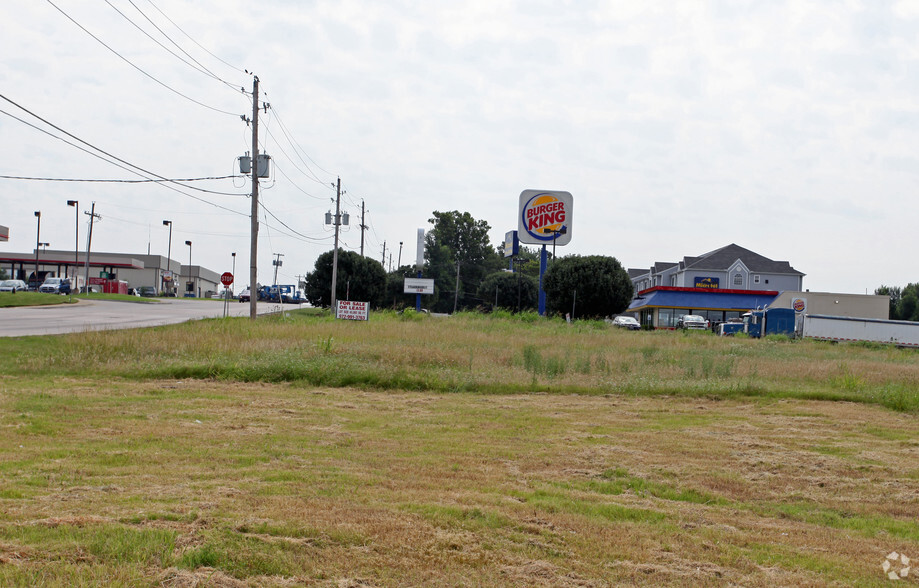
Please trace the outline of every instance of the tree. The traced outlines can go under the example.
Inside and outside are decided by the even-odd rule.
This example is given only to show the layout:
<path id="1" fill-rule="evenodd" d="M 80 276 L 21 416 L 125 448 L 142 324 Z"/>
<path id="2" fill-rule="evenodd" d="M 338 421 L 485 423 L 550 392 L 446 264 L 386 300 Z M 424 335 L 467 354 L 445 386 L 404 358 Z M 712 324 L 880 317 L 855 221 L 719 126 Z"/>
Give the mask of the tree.
<path id="1" fill-rule="evenodd" d="M 336 299 L 346 299 L 369 302 L 372 308 L 379 308 L 385 305 L 384 293 L 386 284 L 386 273 L 379 261 L 361 256 L 355 252 L 339 249 L 336 291 Z M 331 293 L 333 250 L 322 254 L 316 259 L 314 271 L 309 273 L 306 278 L 305 298 L 314 306 L 331 306 Z"/>
<path id="2" fill-rule="evenodd" d="M 901 288 L 896 286 L 890 287 L 883 285 L 875 290 L 875 295 L 887 295 L 889 298 L 889 318 L 896 321 L 899 317 L 899 305 L 902 294 Z"/>
<path id="3" fill-rule="evenodd" d="M 536 279 L 526 275 L 502 271 L 490 274 L 481 283 L 477 291 L 477 296 L 485 302 L 485 304 L 516 311 L 536 309 L 538 298 L 538 283 Z M 495 302 L 497 296 L 497 305 Z"/>
<path id="4" fill-rule="evenodd" d="M 5 269 L 1 268 L 0 269 L 0 280 L 5 280 L 10 279 L 10 278 Z"/>
<path id="5" fill-rule="evenodd" d="M 403 266 L 398 269 L 387 274 L 386 279 L 384 306 L 387 308 L 400 309 L 408 307 L 414 308 L 416 294 L 404 294 L 404 282 L 406 277 L 415 277 L 416 273 L 414 266 Z M 426 302 L 427 294 L 421 298 Z"/>
<path id="6" fill-rule="evenodd" d="M 919 321 L 919 283 L 911 283 L 902 288 L 894 286 L 895 287 L 882 286 L 875 290 L 875 295 L 887 295 L 890 299 L 890 307 L 889 318 L 893 320 L 898 320 Z"/>
<path id="7" fill-rule="evenodd" d="M 486 221 L 474 219 L 470 213 L 457 211 L 447 212 L 433 211 L 433 217 L 428 221 L 435 226 L 426 234 L 425 253 L 427 266 L 426 276 L 435 279 L 435 294 L 431 306 L 442 312 L 450 312 L 454 309 L 475 307 L 480 301 L 475 294 L 484 276 L 501 268 L 504 263 L 490 244 L 488 234 L 490 227 Z"/>
<path id="8" fill-rule="evenodd" d="M 576 316 L 600 318 L 619 313 L 627 308 L 633 295 L 633 287 L 628 275 L 616 258 L 605 256 L 580 256 L 574 255 L 554 260 L 549 266 L 544 277 L 543 287 L 547 297 L 547 310 L 563 314 L 571 312 L 574 306 Z"/>

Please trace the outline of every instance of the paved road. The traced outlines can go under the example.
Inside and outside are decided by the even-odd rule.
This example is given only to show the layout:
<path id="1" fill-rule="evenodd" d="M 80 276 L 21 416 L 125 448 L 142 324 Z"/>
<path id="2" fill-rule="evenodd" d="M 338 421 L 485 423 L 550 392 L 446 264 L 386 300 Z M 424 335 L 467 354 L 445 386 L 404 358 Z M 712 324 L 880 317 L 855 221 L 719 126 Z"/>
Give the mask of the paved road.
<path id="1" fill-rule="evenodd" d="M 0 336 L 4 337 L 79 332 L 91 330 L 119 329 L 154 326 L 178 323 L 190 320 L 223 316 L 223 305 L 220 301 L 171 299 L 159 299 L 155 302 L 139 303 L 99 300 L 81 301 L 76 304 L 68 304 L 34 307 L 0 308 Z M 230 301 L 229 312 L 231 316 L 249 316 L 249 304 Z M 265 314 L 281 311 L 281 304 L 258 303 L 257 314 Z M 297 308 L 293 305 L 284 305 L 285 310 Z"/>

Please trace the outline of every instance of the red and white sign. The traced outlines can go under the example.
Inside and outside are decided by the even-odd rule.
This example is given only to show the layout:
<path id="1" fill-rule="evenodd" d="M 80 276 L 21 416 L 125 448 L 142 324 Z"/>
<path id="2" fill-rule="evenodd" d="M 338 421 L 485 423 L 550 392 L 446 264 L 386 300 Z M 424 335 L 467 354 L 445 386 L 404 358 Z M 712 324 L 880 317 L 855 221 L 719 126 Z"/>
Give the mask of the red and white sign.
<path id="1" fill-rule="evenodd" d="M 551 244 L 562 246 L 570 242 L 572 235 L 572 227 L 573 197 L 569 192 L 556 191 L 525 190 L 520 194 L 518 218 L 518 239 L 520 243 L 537 244 Z"/>
<path id="2" fill-rule="evenodd" d="M 221 275 L 220 280 L 223 285 L 227 287 L 231 285 L 234 281 L 234 277 L 232 273 L 228 272 L 225 272 Z"/>
<path id="3" fill-rule="evenodd" d="M 369 319 L 369 302 L 345 301 L 337 300 L 336 318 L 348 320 L 363 320 L 365 321 Z"/>

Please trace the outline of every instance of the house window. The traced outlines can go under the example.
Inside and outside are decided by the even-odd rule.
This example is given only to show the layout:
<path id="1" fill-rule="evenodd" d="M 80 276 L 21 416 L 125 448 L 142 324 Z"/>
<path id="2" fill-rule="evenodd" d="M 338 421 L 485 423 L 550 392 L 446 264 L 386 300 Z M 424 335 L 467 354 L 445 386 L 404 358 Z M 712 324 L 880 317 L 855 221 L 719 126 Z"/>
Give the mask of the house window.
<path id="1" fill-rule="evenodd" d="M 676 276 L 674 275 L 672 276 L 671 277 L 671 286 L 676 286 Z"/>
<path id="2" fill-rule="evenodd" d="M 759 284 L 760 282 L 760 275 L 755 275 L 753 276 L 754 280 L 753 280 L 755 284 Z"/>
<path id="3" fill-rule="evenodd" d="M 742 286 L 743 284 L 743 276 L 739 273 L 734 275 L 733 280 L 733 285 L 736 286 Z"/>

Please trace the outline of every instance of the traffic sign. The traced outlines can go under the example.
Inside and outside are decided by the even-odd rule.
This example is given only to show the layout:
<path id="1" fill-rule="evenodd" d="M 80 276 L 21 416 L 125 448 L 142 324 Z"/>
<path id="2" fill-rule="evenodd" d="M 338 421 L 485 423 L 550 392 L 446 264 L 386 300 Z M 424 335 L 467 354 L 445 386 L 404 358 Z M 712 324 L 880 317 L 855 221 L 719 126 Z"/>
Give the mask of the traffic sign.
<path id="1" fill-rule="evenodd" d="M 225 272 L 221 275 L 220 280 L 223 285 L 227 287 L 233 283 L 234 277 L 232 273 L 229 272 Z"/>

